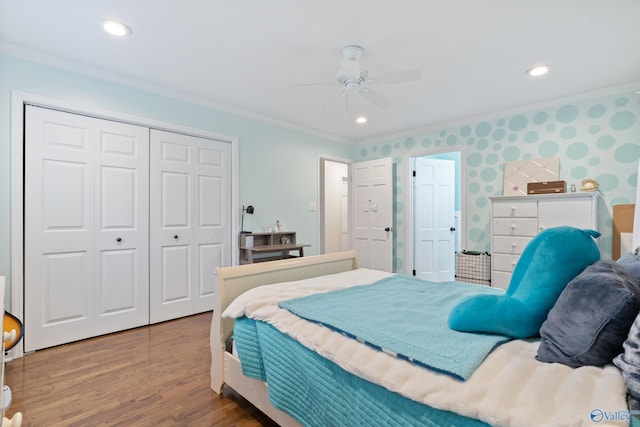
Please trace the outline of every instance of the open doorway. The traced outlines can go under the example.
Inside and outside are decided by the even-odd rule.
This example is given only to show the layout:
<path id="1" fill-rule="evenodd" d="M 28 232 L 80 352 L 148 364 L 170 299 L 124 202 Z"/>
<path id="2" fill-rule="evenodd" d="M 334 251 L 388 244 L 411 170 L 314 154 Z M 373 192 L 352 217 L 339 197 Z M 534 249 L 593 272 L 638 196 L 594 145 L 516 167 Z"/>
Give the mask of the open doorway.
<path id="1" fill-rule="evenodd" d="M 319 171 L 319 193 L 320 197 L 319 216 L 319 248 L 321 254 L 344 251 L 350 249 L 349 220 L 349 163 L 341 161 L 320 158 Z"/>
<path id="2" fill-rule="evenodd" d="M 412 179 L 411 194 L 411 217 L 409 235 L 411 241 L 409 258 L 412 264 L 413 274 L 425 280 L 438 281 L 453 281 L 455 276 L 455 252 L 461 250 L 463 232 L 462 181 L 462 151 L 455 151 L 421 155 L 410 158 Z"/>

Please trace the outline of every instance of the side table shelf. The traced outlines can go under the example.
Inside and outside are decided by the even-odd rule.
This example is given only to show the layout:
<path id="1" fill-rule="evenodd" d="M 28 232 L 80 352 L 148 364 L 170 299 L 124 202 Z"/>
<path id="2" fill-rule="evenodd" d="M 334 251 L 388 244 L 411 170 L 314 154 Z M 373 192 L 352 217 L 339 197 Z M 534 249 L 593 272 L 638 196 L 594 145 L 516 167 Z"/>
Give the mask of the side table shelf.
<path id="1" fill-rule="evenodd" d="M 303 248 L 311 245 L 296 242 L 296 232 L 286 231 L 288 232 L 258 233 L 241 233 L 239 236 L 239 264 L 245 264 L 283 259 L 299 256 L 300 257 L 304 256 Z M 297 251 L 299 255 L 291 255 L 291 251 Z"/>

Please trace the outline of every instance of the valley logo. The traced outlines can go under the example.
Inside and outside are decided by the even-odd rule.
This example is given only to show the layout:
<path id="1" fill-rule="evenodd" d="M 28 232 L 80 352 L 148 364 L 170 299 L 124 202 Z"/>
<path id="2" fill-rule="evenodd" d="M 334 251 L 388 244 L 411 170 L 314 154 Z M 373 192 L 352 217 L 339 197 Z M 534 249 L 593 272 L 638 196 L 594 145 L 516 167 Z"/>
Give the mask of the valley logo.
<path id="1" fill-rule="evenodd" d="M 640 411 L 636 410 L 628 411 L 629 410 L 613 411 L 604 411 L 599 409 L 595 409 L 591 411 L 590 416 L 591 421 L 595 423 L 599 423 L 605 421 L 630 421 L 632 415 L 640 416 Z"/>

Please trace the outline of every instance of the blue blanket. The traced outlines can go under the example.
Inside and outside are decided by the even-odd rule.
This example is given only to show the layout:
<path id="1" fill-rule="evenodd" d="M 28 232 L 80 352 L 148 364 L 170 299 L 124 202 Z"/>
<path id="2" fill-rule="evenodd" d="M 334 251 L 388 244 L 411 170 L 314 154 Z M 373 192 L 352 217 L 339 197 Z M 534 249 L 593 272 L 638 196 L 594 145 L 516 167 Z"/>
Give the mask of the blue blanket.
<path id="1" fill-rule="evenodd" d="M 410 276 L 395 275 L 370 284 L 298 298 L 281 302 L 279 306 L 303 318 L 322 324 L 355 339 L 404 359 L 463 380 L 467 379 L 496 346 L 510 339 L 502 335 L 467 333 L 451 330 L 446 323 L 450 311 L 462 298 L 475 294 L 504 292 L 494 288 L 457 282 L 426 282 Z"/>
<path id="2" fill-rule="evenodd" d="M 409 399 L 349 373 L 268 324 L 248 318 L 235 319 L 234 336 L 243 372 L 247 376 L 268 382 L 269 399 L 274 406 L 290 414 L 304 426 L 313 427 L 339 426 L 344 427 L 385 427 L 389 426 L 408 427 L 438 427 L 442 426 L 473 427 L 488 426 L 481 421 L 464 417 L 446 410 L 436 409 Z"/>

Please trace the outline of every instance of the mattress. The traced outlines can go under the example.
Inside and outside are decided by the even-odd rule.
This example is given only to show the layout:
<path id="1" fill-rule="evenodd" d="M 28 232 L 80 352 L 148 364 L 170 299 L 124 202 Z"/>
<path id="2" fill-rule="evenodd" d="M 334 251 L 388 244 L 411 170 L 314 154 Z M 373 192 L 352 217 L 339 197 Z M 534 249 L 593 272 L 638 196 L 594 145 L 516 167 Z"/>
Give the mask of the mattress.
<path id="1" fill-rule="evenodd" d="M 616 366 L 570 368 L 564 365 L 538 362 L 535 358 L 539 342 L 535 340 L 514 340 L 500 346 L 491 353 L 467 381 L 460 381 L 381 352 L 322 326 L 302 319 L 277 306 L 282 301 L 303 296 L 373 282 L 389 275 L 365 269 L 359 270 L 300 281 L 263 286 L 249 291 L 234 300 L 222 317 L 238 318 L 247 317 L 268 324 L 346 372 L 401 396 L 425 405 L 498 426 L 548 427 L 569 426 L 594 426 L 591 416 L 594 411 L 609 414 L 614 418 L 600 421 L 597 426 L 628 426 L 625 382 Z M 267 368 L 266 379 L 270 381 Z"/>

